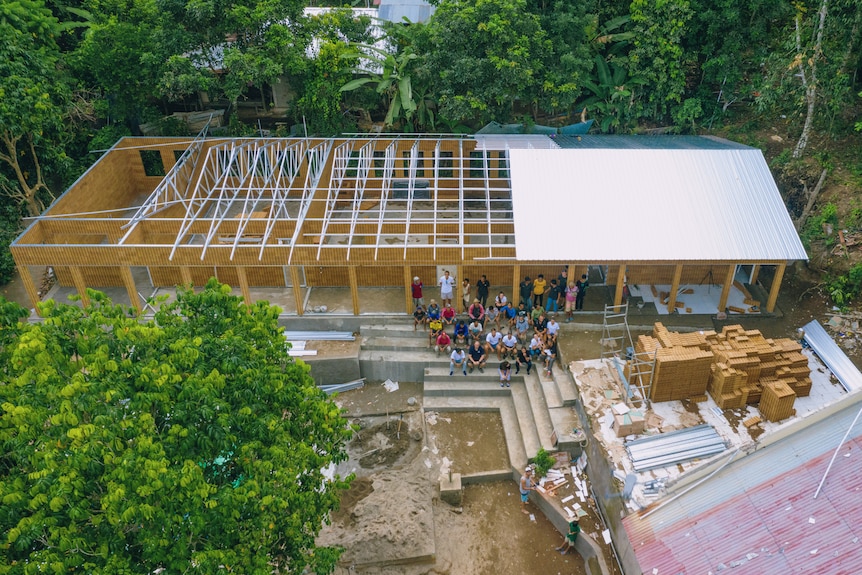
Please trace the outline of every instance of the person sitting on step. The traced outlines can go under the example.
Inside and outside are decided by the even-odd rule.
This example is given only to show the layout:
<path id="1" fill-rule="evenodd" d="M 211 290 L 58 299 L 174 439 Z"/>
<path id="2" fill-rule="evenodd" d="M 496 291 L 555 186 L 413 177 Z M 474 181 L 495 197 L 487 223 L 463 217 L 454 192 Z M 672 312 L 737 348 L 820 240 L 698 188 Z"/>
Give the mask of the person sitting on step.
<path id="1" fill-rule="evenodd" d="M 507 361 L 503 361 L 500 365 L 498 369 L 499 374 L 500 378 L 500 387 L 510 387 L 511 371 L 511 364 Z"/>
<path id="2" fill-rule="evenodd" d="M 480 373 L 484 373 L 484 368 L 487 356 L 483 347 L 477 338 L 473 343 L 468 354 L 468 367 L 471 374 L 474 368 L 479 368 Z"/>

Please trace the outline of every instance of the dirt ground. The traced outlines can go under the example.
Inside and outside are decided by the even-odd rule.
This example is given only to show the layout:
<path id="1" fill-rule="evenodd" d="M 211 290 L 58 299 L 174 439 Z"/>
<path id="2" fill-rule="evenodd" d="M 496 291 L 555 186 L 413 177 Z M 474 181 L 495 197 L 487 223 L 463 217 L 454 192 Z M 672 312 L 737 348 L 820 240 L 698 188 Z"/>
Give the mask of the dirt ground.
<path id="1" fill-rule="evenodd" d="M 348 447 L 350 459 L 337 470 L 340 474 L 353 473 L 357 476 L 350 489 L 343 495 L 340 509 L 332 515 L 332 525 L 325 527 L 318 540 L 319 544 L 344 546 L 340 573 L 367 575 L 395 574 L 404 575 L 434 575 L 523 573 L 585 574 L 583 562 L 578 555 L 562 556 L 553 550 L 563 540 L 555 528 L 536 508 L 530 507 L 532 516 L 521 513 L 517 485 L 513 480 L 464 486 L 462 506 L 454 507 L 438 499 L 438 482 L 447 472 L 475 473 L 509 467 L 500 414 L 470 412 L 428 413 L 423 421 L 422 412 L 410 411 L 387 416 L 356 417 L 351 420 L 361 428 Z M 338 399 L 349 404 L 365 404 L 377 386 L 367 386 L 360 401 L 350 401 L 347 393 Z M 599 531 L 597 527 L 585 521 L 584 531 Z"/>

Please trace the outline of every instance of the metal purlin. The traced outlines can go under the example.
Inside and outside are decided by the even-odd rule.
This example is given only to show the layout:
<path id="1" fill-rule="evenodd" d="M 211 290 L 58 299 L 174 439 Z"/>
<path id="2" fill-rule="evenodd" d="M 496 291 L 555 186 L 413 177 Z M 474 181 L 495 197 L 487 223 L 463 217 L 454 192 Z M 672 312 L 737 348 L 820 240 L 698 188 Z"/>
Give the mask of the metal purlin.
<path id="1" fill-rule="evenodd" d="M 418 149 L 419 141 L 415 140 L 411 148 L 408 169 L 408 178 L 407 207 L 405 221 L 405 227 L 404 244 L 403 259 L 406 260 L 409 241 L 409 234 L 413 208 L 413 204 L 415 192 L 415 182 L 418 154 Z"/>
<path id="2" fill-rule="evenodd" d="M 275 173 L 279 174 L 277 181 L 276 190 L 273 191 L 273 204 L 269 213 L 265 230 L 262 239 L 258 260 L 261 260 L 266 244 L 274 229 L 276 223 L 280 218 L 289 219 L 290 215 L 288 208 L 288 194 L 300 172 L 301 166 L 305 156 L 306 142 L 302 140 L 283 149 L 278 145 L 274 145 L 271 149 L 277 154 L 273 163 Z"/>
<path id="3" fill-rule="evenodd" d="M 330 185 L 328 188 L 322 227 L 319 235 L 317 255 L 319 261 L 323 246 L 326 240 L 326 236 L 332 216 L 335 212 L 335 207 L 338 201 L 338 197 L 343 187 L 346 175 L 354 146 L 354 142 L 352 140 L 343 143 L 336 147 L 334 151 L 330 180 Z"/>
<path id="4" fill-rule="evenodd" d="M 168 172 L 164 178 L 127 222 L 120 227 L 129 229 L 117 243 L 121 245 L 126 241 L 139 223 L 148 217 L 164 210 L 179 202 L 186 206 L 186 198 L 207 134 L 209 122 L 207 123 Z"/>
<path id="5" fill-rule="evenodd" d="M 307 168 L 302 197 L 294 231 L 291 238 L 290 251 L 288 257 L 288 264 L 291 263 L 295 247 L 302 230 L 303 225 L 321 177 L 325 168 L 326 159 L 330 152 L 333 144 L 331 140 L 327 140 L 309 148 L 305 153 Z"/>
<path id="6" fill-rule="evenodd" d="M 222 146 L 230 146 L 229 150 L 221 146 L 209 149 L 205 163 L 197 182 L 194 187 L 194 191 L 187 206 L 182 222 L 168 259 L 172 261 L 176 251 L 183 239 L 206 207 L 207 203 L 211 200 L 217 189 L 217 184 L 228 177 L 236 159 L 236 154 L 233 142 Z"/>
<path id="7" fill-rule="evenodd" d="M 396 139 L 389 144 L 385 151 L 383 177 L 381 184 L 381 195 L 380 210 L 378 220 L 378 227 L 375 246 L 374 260 L 377 261 L 380 245 L 380 241 L 386 208 L 390 194 L 394 170 L 395 160 L 398 140 Z"/>
<path id="8" fill-rule="evenodd" d="M 351 220 L 348 238 L 348 245 L 346 259 L 350 260 L 350 254 L 353 243 L 353 238 L 359 215 L 369 174 L 373 163 L 373 155 L 375 144 L 372 140 L 360 148 L 358 161 L 354 195 L 352 207 Z"/>
<path id="9" fill-rule="evenodd" d="M 218 195 L 214 206 L 215 212 L 214 217 L 210 219 L 210 226 L 205 238 L 200 260 L 203 260 L 208 249 L 231 208 L 244 189 L 246 200 L 254 183 L 254 168 L 261 151 L 256 142 L 233 145 L 232 154 L 235 158 L 233 165 L 237 167 L 236 185 L 232 185 L 232 177 L 231 170 L 226 171 L 217 187 Z"/>

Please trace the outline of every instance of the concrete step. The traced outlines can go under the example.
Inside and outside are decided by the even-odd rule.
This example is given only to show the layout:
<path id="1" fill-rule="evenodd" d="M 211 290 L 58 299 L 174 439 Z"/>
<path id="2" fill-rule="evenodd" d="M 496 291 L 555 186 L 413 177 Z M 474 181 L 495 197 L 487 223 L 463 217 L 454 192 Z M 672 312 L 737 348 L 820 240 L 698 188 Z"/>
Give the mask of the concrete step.
<path id="1" fill-rule="evenodd" d="M 428 339 L 428 330 L 420 327 L 414 330 L 413 321 L 410 317 L 409 322 L 405 321 L 400 323 L 395 322 L 384 324 L 362 325 L 359 330 L 360 337 L 402 337 L 408 339 L 419 339 L 423 338 Z M 448 334 L 452 331 L 450 327 L 447 332 Z"/>
<path id="2" fill-rule="evenodd" d="M 565 406 L 575 405 L 579 398 L 578 391 L 572 377 L 565 368 L 555 364 L 552 370 L 552 375 L 549 379 L 543 370 L 540 373 L 540 377 L 547 380 L 552 380 L 557 388 L 561 404 Z"/>
<path id="3" fill-rule="evenodd" d="M 423 394 L 425 398 L 436 396 L 464 397 L 468 396 L 477 398 L 497 396 L 508 397 L 512 395 L 511 388 L 501 388 L 497 381 L 478 381 L 469 376 L 465 377 L 460 372 L 450 377 L 446 375 L 446 379 L 424 380 Z"/>
<path id="4" fill-rule="evenodd" d="M 525 386 L 521 383 L 514 385 L 511 389 L 511 396 L 515 409 L 525 451 L 528 458 L 533 459 L 542 445 L 537 428 L 529 395 Z"/>
<path id="5" fill-rule="evenodd" d="M 501 418 L 513 479 L 517 481 L 528 461 L 515 407 L 510 397 L 466 396 L 453 397 L 449 396 L 430 396 L 424 400 L 423 408 L 427 411 L 499 411 Z"/>
<path id="6" fill-rule="evenodd" d="M 471 372 L 468 367 L 468 374 L 467 379 L 471 382 L 490 382 L 495 383 L 498 387 L 500 381 L 498 369 L 496 365 L 490 364 L 484 368 L 484 374 L 477 369 L 475 369 Z M 448 359 L 444 362 L 435 362 L 424 369 L 424 381 L 445 381 L 449 380 L 449 363 Z M 511 375 L 511 383 L 519 382 L 523 382 L 525 376 L 521 375 Z M 462 380 L 464 377 L 456 367 L 455 375 L 461 375 Z"/>
<path id="7" fill-rule="evenodd" d="M 361 349 L 366 350 L 395 351 L 401 351 L 410 352 L 418 350 L 429 350 L 429 339 L 427 336 L 423 338 L 405 337 L 401 337 L 397 335 L 389 336 L 362 336 L 361 341 Z"/>
<path id="8" fill-rule="evenodd" d="M 544 388 L 541 382 L 539 374 L 532 374 L 524 379 L 525 389 L 528 395 L 532 412 L 534 424 L 541 445 L 545 450 L 550 452 L 557 450 L 552 440 L 554 429 L 549 413 L 547 402 L 544 392 Z"/>

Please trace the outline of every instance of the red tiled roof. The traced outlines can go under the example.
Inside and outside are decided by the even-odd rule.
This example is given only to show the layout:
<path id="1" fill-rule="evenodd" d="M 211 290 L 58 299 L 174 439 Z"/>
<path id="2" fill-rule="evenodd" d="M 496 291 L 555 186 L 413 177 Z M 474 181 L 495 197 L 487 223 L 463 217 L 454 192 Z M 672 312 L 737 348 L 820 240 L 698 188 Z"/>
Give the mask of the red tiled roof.
<path id="1" fill-rule="evenodd" d="M 862 437 L 857 437 L 844 444 L 817 499 L 813 498 L 835 448 L 824 444 L 827 451 L 772 479 L 758 484 L 756 478 L 751 479 L 751 488 L 719 505 L 688 517 L 683 516 L 669 524 L 657 525 L 654 517 L 634 513 L 622 520 L 643 574 L 674 575 L 718 575 L 722 564 L 734 575 L 799 574 L 862 575 Z M 697 489 L 709 488 L 709 480 Z"/>

